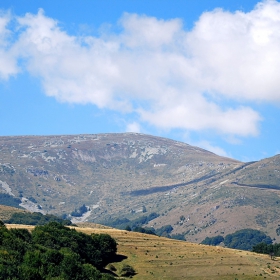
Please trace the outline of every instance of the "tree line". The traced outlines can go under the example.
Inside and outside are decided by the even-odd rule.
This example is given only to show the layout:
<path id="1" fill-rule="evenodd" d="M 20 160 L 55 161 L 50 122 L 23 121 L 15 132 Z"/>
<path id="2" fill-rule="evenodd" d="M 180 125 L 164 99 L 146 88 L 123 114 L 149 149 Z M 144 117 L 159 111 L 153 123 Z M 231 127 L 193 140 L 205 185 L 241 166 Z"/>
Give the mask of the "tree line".
<path id="1" fill-rule="evenodd" d="M 276 256 L 279 257 L 280 255 L 280 244 L 278 243 L 272 244 L 268 244 L 263 242 L 253 246 L 253 247 L 252 251 L 258 253 L 264 254 L 268 254 L 272 256 Z"/>
<path id="2" fill-rule="evenodd" d="M 252 229 L 243 229 L 235 232 L 231 234 L 226 235 L 224 239 L 224 237 L 220 235 L 212 237 L 206 237 L 201 243 L 201 244 L 210 245 L 216 246 L 223 242 L 226 247 L 235 249 L 246 250 L 252 250 L 254 246 L 260 243 L 268 244 L 272 244 L 272 239 L 263 232 L 258 230 Z"/>
<path id="3" fill-rule="evenodd" d="M 17 212 L 12 214 L 12 216 L 8 219 L 3 221 L 6 223 L 11 224 L 16 224 L 35 225 L 42 225 L 46 224 L 50 222 L 57 222 L 63 225 L 70 225 L 73 223 L 69 220 L 60 218 L 54 215 L 50 214 L 43 215 L 42 213 L 38 212 L 28 213 L 30 212 Z"/>

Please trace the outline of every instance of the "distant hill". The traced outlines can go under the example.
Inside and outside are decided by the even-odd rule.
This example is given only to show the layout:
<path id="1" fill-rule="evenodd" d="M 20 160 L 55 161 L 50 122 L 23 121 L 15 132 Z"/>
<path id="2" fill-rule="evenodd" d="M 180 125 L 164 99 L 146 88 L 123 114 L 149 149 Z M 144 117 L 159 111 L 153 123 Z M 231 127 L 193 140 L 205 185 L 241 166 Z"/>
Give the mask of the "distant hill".
<path id="1" fill-rule="evenodd" d="M 206 150 L 173 140 L 147 135 L 131 133 L 114 134 L 43 136 L 0 137 L 0 195 L 9 195 L 13 201 L 21 201 L 20 206 L 28 210 L 54 214 L 66 218 L 71 218 L 74 223 L 86 221 L 110 225 L 117 219 L 134 220 L 144 215 L 156 213 L 158 217 L 150 221 L 146 226 L 158 229 L 169 224 L 172 228 L 171 235 L 182 234 L 189 241 L 200 242 L 206 237 L 229 234 L 239 229 L 250 228 L 261 230 L 279 242 L 279 238 L 276 231 L 280 226 L 279 211 L 280 200 L 279 196 L 280 186 L 280 155 L 256 162 L 245 163 L 232 159 L 218 156 Z"/>

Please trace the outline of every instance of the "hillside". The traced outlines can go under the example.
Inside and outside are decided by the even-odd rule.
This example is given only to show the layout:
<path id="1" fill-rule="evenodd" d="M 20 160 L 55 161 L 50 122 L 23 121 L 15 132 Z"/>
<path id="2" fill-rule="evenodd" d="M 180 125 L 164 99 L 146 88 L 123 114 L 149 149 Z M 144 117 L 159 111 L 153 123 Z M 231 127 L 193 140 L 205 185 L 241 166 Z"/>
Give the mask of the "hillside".
<path id="1" fill-rule="evenodd" d="M 0 189 L 3 195 L 8 195 L 16 202 L 21 199 L 20 205 L 28 210 L 54 214 L 70 218 L 76 223 L 82 221 L 110 224 L 116 218 L 132 219 L 155 212 L 160 216 L 149 222 L 148 226 L 159 228 L 165 225 L 172 225 L 172 234 L 183 234 L 188 241 L 201 242 L 206 236 L 225 235 L 243 228 L 253 228 L 262 230 L 280 242 L 276 232 L 279 223 L 280 155 L 257 162 L 242 163 L 233 159 L 218 156 L 208 151 L 183 143 L 164 138 L 132 133 L 119 134 L 76 135 L 68 136 L 36 136 L 0 137 Z M 88 211 L 82 212 L 83 216 L 76 215 L 82 206 Z"/>
<path id="2" fill-rule="evenodd" d="M 269 256 L 243 251 L 203 245 L 169 239 L 166 238 L 114 229 L 97 229 L 94 224 L 93 228 L 76 228 L 76 230 L 81 231 L 88 234 L 93 233 L 107 233 L 113 237 L 118 243 L 117 253 L 119 256 L 119 261 L 112 264 L 116 269 L 115 273 L 118 275 L 124 264 L 132 266 L 138 273 L 132 278 L 136 280 L 149 279 L 168 279 L 172 280 L 181 279 L 203 279 L 207 280 L 232 279 L 242 279 L 246 280 L 261 279 L 279 279 L 280 275 L 279 263 L 280 259 L 271 260 Z M 20 225 L 7 225 L 8 229 L 12 227 L 33 229 L 35 227 Z"/>
<path id="3" fill-rule="evenodd" d="M 6 220 L 10 219 L 13 214 L 16 213 L 23 212 L 27 212 L 23 209 L 21 209 L 8 206 L 2 205 L 0 205 L 0 220 Z"/>

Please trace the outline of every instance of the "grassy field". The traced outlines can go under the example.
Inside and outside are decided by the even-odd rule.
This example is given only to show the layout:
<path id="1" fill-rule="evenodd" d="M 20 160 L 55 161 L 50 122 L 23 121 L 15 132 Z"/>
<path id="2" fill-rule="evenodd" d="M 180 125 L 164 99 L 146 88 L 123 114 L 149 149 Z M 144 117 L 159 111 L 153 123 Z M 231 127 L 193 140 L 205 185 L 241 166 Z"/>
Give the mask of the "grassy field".
<path id="1" fill-rule="evenodd" d="M 134 268 L 137 274 L 132 278 L 136 280 L 147 279 L 205 279 L 209 280 L 222 279 L 238 280 L 242 279 L 246 280 L 255 279 L 280 279 L 280 259 L 278 258 L 271 260 L 269 256 L 252 253 L 250 252 L 196 244 L 149 235 L 113 229 L 108 229 L 84 227 L 79 227 L 75 229 L 88 234 L 93 233 L 107 233 L 117 240 L 118 246 L 118 254 L 126 257 L 120 262 L 112 263 L 117 270 L 115 274 L 119 273 L 124 264 L 128 264 Z M 8 228 L 15 227 L 22 227 L 32 230 L 34 226 L 14 225 L 7 225 Z"/>
<path id="2" fill-rule="evenodd" d="M 17 212 L 28 212 L 23 209 L 16 208 L 8 206 L 2 205 L 0 205 L 0 220 L 7 220 L 11 218 L 12 214 L 16 213 Z"/>

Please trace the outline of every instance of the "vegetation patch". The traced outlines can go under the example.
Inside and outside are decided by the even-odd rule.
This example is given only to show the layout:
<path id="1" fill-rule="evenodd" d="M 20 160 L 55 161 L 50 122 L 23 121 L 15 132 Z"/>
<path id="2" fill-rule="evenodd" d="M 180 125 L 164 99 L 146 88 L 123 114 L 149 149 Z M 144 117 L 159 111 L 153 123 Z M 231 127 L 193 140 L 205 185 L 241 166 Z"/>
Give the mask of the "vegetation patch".
<path id="1" fill-rule="evenodd" d="M 32 213 L 24 212 L 16 212 L 18 213 L 13 213 L 10 219 L 3 221 L 6 223 L 13 224 L 17 224 L 36 225 L 42 225 L 46 224 L 50 222 L 57 222 L 62 224 L 63 225 L 70 225 L 73 223 L 69 220 L 65 220 L 50 214 L 43 215 L 42 213 L 36 212 Z"/>
<path id="2" fill-rule="evenodd" d="M 252 251 L 257 253 L 268 254 L 272 256 L 270 257 L 279 257 L 280 255 L 280 244 L 278 243 L 273 244 L 269 244 L 262 242 L 254 246 L 253 247 Z"/>
<path id="3" fill-rule="evenodd" d="M 132 266 L 128 265 L 124 265 L 121 270 L 121 276 L 128 277 L 134 276 L 136 273 L 136 272 Z"/>
<path id="4" fill-rule="evenodd" d="M 117 249 L 117 244 L 115 240 L 107 234 L 94 234 L 88 235 L 66 227 L 56 222 L 52 222 L 43 226 L 36 226 L 34 230 L 30 233 L 27 229 L 7 229 L 3 222 L 0 222 L 0 279 L 21 279 L 26 280 L 35 279 L 42 280 L 46 279 L 83 280 L 99 279 L 106 280 L 116 279 L 112 276 L 107 274 L 102 274 L 100 270 L 115 258 Z"/>
<path id="5" fill-rule="evenodd" d="M 3 205 L 19 208 L 23 208 L 18 205 L 22 202 L 21 201 L 19 198 L 15 198 L 15 197 L 8 194 L 2 193 L 0 193 L 0 204 Z"/>
<path id="6" fill-rule="evenodd" d="M 78 210 L 76 208 L 72 213 L 71 211 L 71 216 L 74 217 L 80 217 L 85 213 L 89 210 L 88 209 L 85 205 L 84 203 Z"/>
<path id="7" fill-rule="evenodd" d="M 272 244 L 272 239 L 263 232 L 258 230 L 250 229 L 243 229 L 235 232 L 231 234 L 226 235 L 226 237 L 220 236 L 222 235 L 211 237 L 207 237 L 200 243 L 202 244 L 216 246 L 223 242 L 226 247 L 234 249 L 248 250 L 252 250 L 256 245 L 260 243 L 265 244 L 269 246 L 272 246 L 269 244 Z"/>
<path id="8" fill-rule="evenodd" d="M 220 243 L 224 241 L 224 237 L 220 235 L 213 237 L 206 237 L 201 243 L 201 244 L 208 245 L 216 246 L 220 244 Z"/>
<path id="9" fill-rule="evenodd" d="M 130 220 L 126 218 L 119 218 L 112 220 L 108 220 L 103 222 L 104 225 L 120 229 L 125 229 L 129 226 L 132 230 L 135 228 L 140 227 L 145 224 L 146 224 L 152 220 L 160 216 L 159 214 L 153 212 L 152 214 L 142 216 L 133 220 Z"/>

